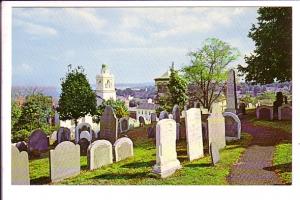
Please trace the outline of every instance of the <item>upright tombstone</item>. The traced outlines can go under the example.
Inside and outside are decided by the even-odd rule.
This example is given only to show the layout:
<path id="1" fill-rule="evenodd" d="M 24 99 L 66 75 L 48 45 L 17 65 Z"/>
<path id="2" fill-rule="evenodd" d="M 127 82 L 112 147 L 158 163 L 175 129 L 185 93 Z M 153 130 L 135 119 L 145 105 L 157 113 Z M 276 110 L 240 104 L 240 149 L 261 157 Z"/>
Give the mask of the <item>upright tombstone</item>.
<path id="1" fill-rule="evenodd" d="M 236 87 L 235 72 L 232 68 L 231 70 L 229 70 L 227 77 L 227 88 L 226 97 L 227 105 L 226 112 L 229 112 L 236 113 L 237 103 Z"/>
<path id="2" fill-rule="evenodd" d="M 92 135 L 92 128 L 90 124 L 88 123 L 83 122 L 83 123 L 78 124 L 76 128 L 75 129 L 75 142 L 78 143 L 80 139 L 80 135 L 82 131 L 87 131 L 91 134 L 89 135 Z"/>
<path id="3" fill-rule="evenodd" d="M 86 138 L 81 138 L 78 142 L 78 143 L 80 147 L 80 154 L 81 156 L 85 156 L 87 155 L 87 151 L 90 144 L 90 140 L 89 142 Z"/>
<path id="4" fill-rule="evenodd" d="M 80 134 L 80 138 L 79 139 L 85 138 L 86 139 L 90 142 L 92 141 L 92 135 L 87 131 L 82 131 Z"/>
<path id="5" fill-rule="evenodd" d="M 157 122 L 157 114 L 155 113 L 151 113 L 151 124 Z"/>
<path id="6" fill-rule="evenodd" d="M 13 144 L 11 146 L 11 184 L 14 185 L 30 185 L 29 168 L 29 162 L 28 155 L 26 151 L 22 151 L 20 152 L 17 147 Z"/>
<path id="7" fill-rule="evenodd" d="M 218 105 L 214 105 L 216 106 L 213 106 L 212 112 L 208 117 L 207 122 L 208 120 L 208 134 L 209 144 L 214 143 L 218 149 L 221 149 L 225 147 L 226 146 L 225 131 L 225 120 L 222 114 L 221 109 Z"/>
<path id="8" fill-rule="evenodd" d="M 204 156 L 203 147 L 202 132 L 201 113 L 200 108 L 192 108 L 188 110 L 187 109 L 185 118 L 186 130 L 187 150 L 188 157 L 190 161 L 200 158 Z"/>
<path id="9" fill-rule="evenodd" d="M 147 134 L 148 138 L 154 138 L 155 136 L 155 127 L 153 126 L 151 126 L 147 128 Z"/>
<path id="10" fill-rule="evenodd" d="M 50 173 L 51 181 L 53 182 L 57 182 L 66 178 L 77 175 L 80 173 L 80 146 L 73 143 L 69 141 L 65 141 L 59 144 L 58 144 L 54 150 L 50 150 Z"/>
<path id="11" fill-rule="evenodd" d="M 214 165 L 219 162 L 220 159 L 219 150 L 217 147 L 217 146 L 213 141 L 210 145 L 210 153 L 213 166 Z"/>
<path id="12" fill-rule="evenodd" d="M 177 158 L 176 145 L 176 122 L 172 119 L 163 119 L 157 123 L 156 128 L 156 163 L 153 168 L 153 173 L 158 174 L 163 178 L 167 177 L 173 174 L 176 170 L 181 168 L 180 162 Z"/>
<path id="13" fill-rule="evenodd" d="M 27 152 L 28 151 L 28 147 L 26 142 L 24 141 L 19 141 L 21 142 L 17 142 L 15 145 L 20 152 L 22 151 L 26 151 Z"/>
<path id="14" fill-rule="evenodd" d="M 145 125 L 145 118 L 143 116 L 139 116 L 138 121 L 139 119 L 140 127 L 146 126 Z"/>
<path id="15" fill-rule="evenodd" d="M 117 140 L 118 136 L 118 120 L 111 106 L 106 106 L 104 112 L 101 117 L 100 122 L 100 138 L 103 139 L 110 141 L 112 144 Z"/>
<path id="16" fill-rule="evenodd" d="M 133 156 L 133 145 L 132 141 L 128 138 L 126 137 L 122 137 L 124 138 L 120 138 L 114 143 L 115 161 L 117 162 Z"/>
<path id="17" fill-rule="evenodd" d="M 257 119 L 272 120 L 273 120 L 273 108 L 269 106 L 260 106 L 256 108 L 256 115 Z"/>
<path id="18" fill-rule="evenodd" d="M 246 104 L 242 102 L 242 103 L 239 104 L 239 113 L 243 114 L 244 116 L 246 113 Z"/>
<path id="19" fill-rule="evenodd" d="M 28 150 L 30 155 L 33 155 L 38 156 L 42 153 L 48 151 L 49 145 L 49 140 L 47 136 L 41 129 L 36 129 L 38 130 L 33 131 L 30 136 L 29 138 L 28 145 Z"/>
<path id="20" fill-rule="evenodd" d="M 127 119 L 128 118 L 122 117 L 119 121 L 120 132 L 122 133 L 128 131 L 129 129 L 129 120 Z"/>
<path id="21" fill-rule="evenodd" d="M 282 92 L 277 92 L 276 95 L 276 99 L 273 103 L 273 118 L 278 119 L 278 111 L 279 107 L 283 105 L 284 101 L 284 94 L 283 96 Z"/>
<path id="22" fill-rule="evenodd" d="M 180 110 L 178 105 L 174 105 L 173 109 L 172 110 L 173 119 L 175 120 L 176 124 L 176 139 L 179 140 L 180 136 Z"/>
<path id="23" fill-rule="evenodd" d="M 291 106 L 287 104 L 283 105 L 278 108 L 278 120 L 292 120 L 292 106 Z"/>
<path id="24" fill-rule="evenodd" d="M 57 142 L 58 144 L 64 141 L 70 141 L 71 139 L 71 132 L 69 128 L 65 127 L 60 127 L 58 131 L 57 132 Z"/>
<path id="25" fill-rule="evenodd" d="M 52 145 L 57 141 L 57 131 L 55 131 L 50 135 L 49 140 L 49 144 Z"/>
<path id="26" fill-rule="evenodd" d="M 231 140 L 240 139 L 241 133 L 241 122 L 238 116 L 235 114 L 231 112 L 224 112 L 223 115 L 225 119 L 225 132 L 226 140 Z"/>
<path id="27" fill-rule="evenodd" d="M 159 116 L 159 120 L 165 119 L 169 119 L 169 115 L 168 112 L 164 111 L 161 111 Z"/>
<path id="28" fill-rule="evenodd" d="M 112 144 L 109 141 L 105 140 L 96 140 L 88 147 L 87 158 L 88 166 L 90 170 L 93 170 L 109 164 L 112 164 L 113 162 Z"/>

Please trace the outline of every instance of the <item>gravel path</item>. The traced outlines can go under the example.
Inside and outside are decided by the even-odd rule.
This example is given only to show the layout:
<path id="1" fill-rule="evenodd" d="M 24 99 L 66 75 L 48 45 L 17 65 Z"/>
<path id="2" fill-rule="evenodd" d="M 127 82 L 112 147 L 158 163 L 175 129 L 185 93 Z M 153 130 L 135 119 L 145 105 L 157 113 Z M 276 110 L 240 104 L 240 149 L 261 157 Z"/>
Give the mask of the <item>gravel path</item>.
<path id="1" fill-rule="evenodd" d="M 267 170 L 272 166 L 272 162 L 273 154 L 275 150 L 275 145 L 281 141 L 285 139 L 289 139 L 290 134 L 285 133 L 277 129 L 269 128 L 265 127 L 255 126 L 246 120 L 242 120 L 242 128 L 243 132 L 249 133 L 254 137 L 250 145 L 240 159 L 238 163 L 233 166 L 231 173 L 228 179 L 229 184 L 236 185 L 274 185 L 283 184 L 276 173 L 271 170 Z"/>

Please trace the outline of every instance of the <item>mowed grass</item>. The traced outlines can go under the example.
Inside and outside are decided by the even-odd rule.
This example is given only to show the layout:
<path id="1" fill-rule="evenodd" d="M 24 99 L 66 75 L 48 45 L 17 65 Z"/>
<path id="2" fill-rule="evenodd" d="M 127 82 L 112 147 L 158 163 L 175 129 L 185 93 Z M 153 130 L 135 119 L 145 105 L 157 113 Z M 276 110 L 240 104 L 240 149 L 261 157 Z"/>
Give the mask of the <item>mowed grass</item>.
<path id="1" fill-rule="evenodd" d="M 275 167 L 275 171 L 279 174 L 283 182 L 287 184 L 291 184 L 292 182 L 292 144 L 288 143 L 289 144 L 280 144 L 276 146 L 276 149 L 274 154 L 273 165 Z"/>
<path id="2" fill-rule="evenodd" d="M 180 141 L 177 145 L 177 150 L 178 158 L 181 162 L 182 168 L 169 177 L 164 179 L 159 178 L 151 172 L 156 160 L 156 148 L 153 140 L 145 137 L 136 137 L 136 133 L 130 133 L 126 134 L 134 141 L 134 157 L 91 171 L 87 170 L 87 160 L 85 156 L 81 156 L 81 170 L 80 175 L 66 179 L 57 183 L 50 183 L 49 172 L 49 163 L 48 158 L 30 161 L 30 172 L 31 184 L 53 184 L 82 185 L 223 185 L 228 184 L 226 179 L 229 174 L 232 167 L 238 160 L 249 144 L 251 140 L 251 136 L 243 132 L 241 140 L 229 143 L 220 153 L 221 161 L 215 166 L 211 166 L 211 160 L 209 155 L 189 163 L 186 153 L 186 141 Z"/>

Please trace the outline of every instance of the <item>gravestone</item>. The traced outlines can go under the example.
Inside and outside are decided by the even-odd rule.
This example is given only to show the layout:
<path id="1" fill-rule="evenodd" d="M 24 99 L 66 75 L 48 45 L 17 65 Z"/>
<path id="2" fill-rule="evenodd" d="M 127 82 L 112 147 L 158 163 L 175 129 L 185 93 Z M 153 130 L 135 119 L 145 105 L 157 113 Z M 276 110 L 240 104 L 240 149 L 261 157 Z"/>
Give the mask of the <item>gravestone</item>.
<path id="1" fill-rule="evenodd" d="M 176 145 L 176 122 L 172 119 L 162 119 L 157 123 L 156 128 L 156 163 L 153 168 L 153 173 L 160 175 L 161 178 L 165 178 L 173 174 L 176 170 L 181 168 L 180 162 L 177 158 Z"/>
<path id="2" fill-rule="evenodd" d="M 73 143 L 69 141 L 65 141 L 59 144 L 58 144 L 54 150 L 50 150 L 50 173 L 51 181 L 53 182 L 57 182 L 66 178 L 74 176 L 79 174 L 80 172 L 80 146 Z"/>
<path id="3" fill-rule="evenodd" d="M 284 100 L 284 96 L 283 96 L 282 92 L 277 92 L 276 95 L 276 99 L 273 103 L 273 118 L 278 119 L 278 108 L 283 105 Z"/>
<path id="4" fill-rule="evenodd" d="M 237 103 L 236 86 L 235 73 L 236 72 L 232 69 L 228 71 L 227 80 L 226 100 L 227 104 L 226 112 L 229 112 L 236 113 Z"/>
<path id="5" fill-rule="evenodd" d="M 71 133 L 70 129 L 69 129 L 65 127 L 60 127 L 58 131 L 57 132 L 57 142 L 58 144 L 64 141 L 70 141 L 71 139 Z"/>
<path id="6" fill-rule="evenodd" d="M 169 119 L 173 119 L 173 115 L 171 114 L 169 114 L 168 117 Z"/>
<path id="7" fill-rule="evenodd" d="M 241 133 L 241 122 L 239 118 L 236 114 L 229 112 L 224 112 L 223 115 L 225 119 L 225 132 L 226 140 L 239 139 L 240 139 Z"/>
<path id="8" fill-rule="evenodd" d="M 208 122 L 208 132 L 209 144 L 213 142 L 219 150 L 225 147 L 226 146 L 225 131 L 225 120 L 219 108 L 215 107 L 217 108 L 213 108 L 213 112 L 209 115 L 207 120 Z"/>
<path id="9" fill-rule="evenodd" d="M 80 147 L 80 155 L 82 156 L 86 156 L 87 154 L 87 150 L 90 144 L 90 142 L 85 138 L 81 138 L 78 142 L 78 143 Z"/>
<path id="10" fill-rule="evenodd" d="M 49 140 L 49 144 L 52 145 L 57 141 L 57 131 L 55 131 L 50 135 Z"/>
<path id="11" fill-rule="evenodd" d="M 201 105 L 200 102 L 194 102 L 194 108 L 200 108 Z"/>
<path id="12" fill-rule="evenodd" d="M 143 127 L 145 124 L 145 120 L 143 116 L 139 116 L 138 120 L 139 118 L 140 127 Z"/>
<path id="13" fill-rule="evenodd" d="M 157 122 L 157 114 L 155 113 L 151 113 L 151 123 L 153 123 Z"/>
<path id="14" fill-rule="evenodd" d="M 210 145 L 210 152 L 212 164 L 214 165 L 219 162 L 220 159 L 219 150 L 217 147 L 217 146 L 213 141 Z"/>
<path id="15" fill-rule="evenodd" d="M 132 141 L 128 138 L 126 137 L 122 137 L 124 138 L 120 138 L 115 142 L 114 146 L 115 158 L 116 163 L 117 162 L 133 156 L 133 145 Z"/>
<path id="16" fill-rule="evenodd" d="M 88 123 L 83 122 L 83 123 L 78 124 L 76 128 L 75 129 L 75 141 L 77 144 L 80 139 L 80 135 L 82 131 L 87 131 L 91 134 L 89 135 L 92 135 L 92 128 L 90 124 Z"/>
<path id="17" fill-rule="evenodd" d="M 29 154 L 35 156 L 40 156 L 40 154 L 45 152 L 48 151 L 49 145 L 49 141 L 47 135 L 40 129 L 36 129 L 38 130 L 33 131 L 30 136 L 29 139 L 28 146 Z"/>
<path id="18" fill-rule="evenodd" d="M 82 131 L 80 134 L 80 139 L 86 138 L 84 139 L 87 139 L 90 143 L 92 139 L 92 135 L 87 131 Z"/>
<path id="19" fill-rule="evenodd" d="M 273 120 L 273 108 L 268 106 L 260 106 L 256 108 L 256 115 L 257 119 L 272 120 Z"/>
<path id="20" fill-rule="evenodd" d="M 25 151 L 27 152 L 28 148 L 27 143 L 24 141 L 19 141 L 21 142 L 17 142 L 15 145 L 20 152 Z"/>
<path id="21" fill-rule="evenodd" d="M 151 126 L 147 128 L 147 134 L 148 138 L 154 138 L 155 136 L 155 126 Z"/>
<path id="22" fill-rule="evenodd" d="M 113 162 L 112 144 L 109 141 L 105 140 L 96 140 L 88 147 L 87 160 L 89 169 L 92 170 L 96 169 L 109 164 L 112 164 Z"/>
<path id="23" fill-rule="evenodd" d="M 292 106 L 291 106 L 287 104 L 283 105 L 278 108 L 278 120 L 292 120 Z"/>
<path id="24" fill-rule="evenodd" d="M 120 119 L 119 122 L 120 131 L 121 133 L 125 132 L 129 130 L 129 120 L 126 118 L 124 117 Z"/>
<path id="25" fill-rule="evenodd" d="M 244 116 L 246 113 L 246 104 L 244 103 L 240 103 L 239 106 L 239 113 L 243 114 Z"/>
<path id="26" fill-rule="evenodd" d="M 176 139 L 179 140 L 180 138 L 180 110 L 178 105 L 174 105 L 174 106 L 172 110 L 173 119 L 175 120 L 176 124 Z"/>
<path id="27" fill-rule="evenodd" d="M 101 117 L 100 122 L 100 139 L 104 139 L 110 141 L 112 144 L 117 140 L 118 136 L 118 120 L 111 106 L 106 106 L 104 112 Z"/>
<path id="28" fill-rule="evenodd" d="M 169 115 L 168 112 L 164 111 L 161 111 L 159 116 L 159 120 L 165 119 L 169 119 Z"/>
<path id="29" fill-rule="evenodd" d="M 203 147 L 202 132 L 201 113 L 200 108 L 192 108 L 186 111 L 185 125 L 186 123 L 186 133 L 187 147 L 187 151 L 188 157 L 190 161 L 200 158 L 204 156 Z"/>
<path id="30" fill-rule="evenodd" d="M 30 185 L 29 168 L 29 161 L 27 152 L 24 151 L 20 152 L 17 147 L 13 144 L 11 146 L 11 184 L 14 185 Z"/>

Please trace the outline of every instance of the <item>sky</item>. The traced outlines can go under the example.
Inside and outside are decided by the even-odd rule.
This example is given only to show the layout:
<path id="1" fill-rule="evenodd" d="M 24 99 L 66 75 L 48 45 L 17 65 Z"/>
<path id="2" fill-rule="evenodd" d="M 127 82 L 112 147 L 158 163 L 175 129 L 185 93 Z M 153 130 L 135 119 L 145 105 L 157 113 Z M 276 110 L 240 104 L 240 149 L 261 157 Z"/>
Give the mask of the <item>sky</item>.
<path id="1" fill-rule="evenodd" d="M 154 82 L 154 78 L 158 77 L 168 70 L 173 61 L 177 70 L 190 63 L 190 57 L 186 55 L 191 51 L 200 49 L 205 39 L 215 37 L 228 43 L 240 51 L 241 57 L 228 67 L 235 67 L 239 64 L 244 64 L 244 55 L 248 54 L 254 50 L 254 43 L 247 35 L 252 24 L 256 23 L 257 7 L 156 7 L 148 8 L 143 7 L 139 8 L 13 8 L 12 21 L 12 86 L 47 86 L 60 87 L 61 80 L 65 75 L 69 64 L 83 66 L 91 85 L 96 83 L 96 75 L 100 73 L 102 64 L 107 64 L 114 75 L 116 83 L 139 83 Z"/>

